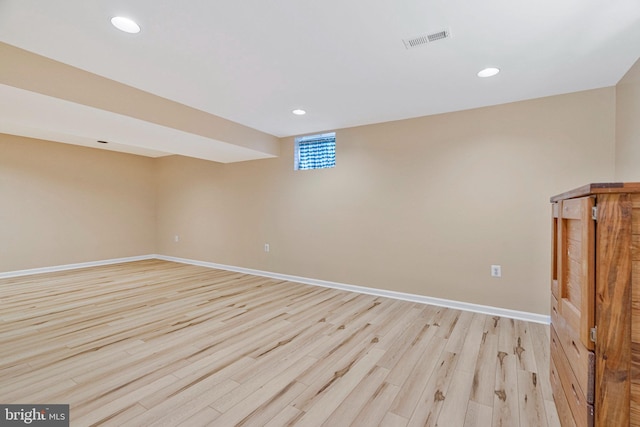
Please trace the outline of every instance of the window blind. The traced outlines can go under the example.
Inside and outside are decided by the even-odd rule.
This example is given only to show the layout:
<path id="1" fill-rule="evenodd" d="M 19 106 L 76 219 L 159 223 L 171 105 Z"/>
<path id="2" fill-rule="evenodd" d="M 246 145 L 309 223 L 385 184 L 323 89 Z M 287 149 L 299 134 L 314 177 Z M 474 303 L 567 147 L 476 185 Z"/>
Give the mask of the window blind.
<path id="1" fill-rule="evenodd" d="M 335 133 L 316 135 L 298 138 L 296 140 L 296 170 L 327 168 L 334 167 L 336 158 L 335 143 Z"/>

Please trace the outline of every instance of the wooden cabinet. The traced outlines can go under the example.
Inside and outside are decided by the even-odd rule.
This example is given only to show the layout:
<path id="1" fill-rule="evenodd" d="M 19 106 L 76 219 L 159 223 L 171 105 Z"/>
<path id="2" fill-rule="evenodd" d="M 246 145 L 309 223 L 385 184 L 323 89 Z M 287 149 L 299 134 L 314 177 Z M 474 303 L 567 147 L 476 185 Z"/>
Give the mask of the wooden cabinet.
<path id="1" fill-rule="evenodd" d="M 592 184 L 552 197 L 552 254 L 551 301 L 551 381 L 554 397 L 563 426 L 640 426 L 640 183 L 611 183 L 607 184 Z"/>

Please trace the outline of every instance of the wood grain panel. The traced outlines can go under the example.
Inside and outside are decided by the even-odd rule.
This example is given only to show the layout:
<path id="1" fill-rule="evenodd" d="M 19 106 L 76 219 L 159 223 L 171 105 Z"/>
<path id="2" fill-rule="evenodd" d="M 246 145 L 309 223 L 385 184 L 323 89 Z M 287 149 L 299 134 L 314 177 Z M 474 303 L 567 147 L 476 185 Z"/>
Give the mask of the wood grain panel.
<path id="1" fill-rule="evenodd" d="M 572 335 L 572 331 L 565 326 L 561 317 L 557 322 L 553 324 L 551 332 L 551 347 L 556 346 L 561 349 L 567 358 L 568 363 L 580 387 L 580 391 L 586 397 L 587 403 L 594 404 L 595 359 L 595 354 L 587 349 L 582 345 L 577 337 Z"/>
<path id="2" fill-rule="evenodd" d="M 582 199 L 578 198 L 576 199 L 568 199 L 562 201 L 562 218 L 569 219 L 582 220 Z"/>
<path id="3" fill-rule="evenodd" d="M 550 366 L 550 377 L 551 387 L 553 394 L 559 419 L 563 427 L 576 427 L 573 415 L 569 406 L 569 403 L 562 387 L 561 380 L 553 359 L 551 359 Z"/>
<path id="4" fill-rule="evenodd" d="M 598 223 L 607 225 L 597 227 L 598 250 L 596 256 L 597 286 L 596 290 L 598 334 L 596 352 L 596 363 L 598 367 L 596 374 L 596 424 L 621 426 L 630 424 L 630 375 L 631 353 L 631 248 L 632 203 L 628 194 L 606 194 L 598 197 Z"/>
<path id="5" fill-rule="evenodd" d="M 553 360 L 555 368 L 553 375 L 557 375 L 575 422 L 578 427 L 588 427 L 593 426 L 594 418 L 594 414 L 593 405 L 588 404 L 585 397 L 581 392 L 578 384 L 564 353 L 561 348 L 551 346 L 551 359 Z"/>
<path id="6" fill-rule="evenodd" d="M 577 243 L 580 243 L 582 239 L 582 222 L 580 218 L 571 218 L 569 219 L 563 218 L 565 223 L 567 234 L 566 238 L 569 240 L 572 240 Z"/>
<path id="7" fill-rule="evenodd" d="M 640 343 L 632 342 L 631 345 L 631 361 L 630 374 L 630 378 L 632 382 L 640 385 Z"/>
<path id="8" fill-rule="evenodd" d="M 580 238 L 577 239 L 570 235 L 568 237 L 567 246 L 568 258 L 575 262 L 580 263 L 582 259 L 582 254 L 583 246 Z"/>
<path id="9" fill-rule="evenodd" d="M 640 262 L 633 261 L 632 270 L 632 283 L 633 283 L 631 291 L 631 339 L 632 343 L 640 343 Z"/>
<path id="10" fill-rule="evenodd" d="M 552 206 L 551 240 L 551 288 L 552 294 L 556 299 L 560 298 L 558 286 L 559 286 L 558 279 L 558 258 L 559 220 L 559 203 L 553 203 Z"/>
<path id="11" fill-rule="evenodd" d="M 551 297 L 551 354 L 552 358 L 550 380 L 560 419 L 569 426 L 573 415 L 579 425 L 584 424 L 583 414 L 580 410 L 580 391 L 584 386 L 584 365 L 582 349 L 573 338 L 572 333 L 577 323 L 580 323 L 580 341 L 586 338 L 583 319 L 586 298 L 596 297 L 587 305 L 594 308 L 594 323 L 597 327 L 595 359 L 595 426 L 640 426 L 640 183 L 616 183 L 612 184 L 592 184 L 552 198 L 558 207 L 558 227 L 551 237 L 557 240 L 554 250 L 557 273 L 557 298 Z M 578 208 L 579 199 L 597 198 L 597 222 L 594 239 L 583 225 L 590 223 L 586 211 Z M 587 273 L 585 266 L 595 267 L 593 292 L 584 286 Z M 575 200 L 562 200 L 566 198 L 583 197 Z M 555 277 L 552 270 L 552 291 Z M 576 283 L 584 285 L 579 291 Z M 580 239 L 578 228 L 582 229 Z"/>
<path id="12" fill-rule="evenodd" d="M 630 408 L 630 426 L 640 426 L 640 385 L 636 382 L 632 382 L 630 391 L 631 395 Z"/>
<path id="13" fill-rule="evenodd" d="M 591 217 L 594 200 L 591 196 L 578 199 L 566 200 L 561 201 L 558 234 L 557 255 L 558 281 L 558 312 L 567 320 L 567 326 L 574 329 L 582 344 L 589 349 L 594 348 L 589 336 L 590 330 L 595 324 L 594 307 L 594 285 L 595 281 L 594 272 L 594 222 Z"/>
<path id="14" fill-rule="evenodd" d="M 632 194 L 636 193 L 640 193 L 640 183 L 636 182 L 627 182 L 625 183 L 618 182 L 614 183 L 591 183 L 555 196 L 551 197 L 551 203 L 560 200 L 585 196 L 590 195 L 607 194 L 624 193 L 628 193 Z"/>
<path id="15" fill-rule="evenodd" d="M 571 335 L 580 336 L 579 334 L 581 322 L 581 314 L 578 308 L 573 305 L 572 303 L 565 299 L 561 303 L 562 305 L 560 311 L 561 315 L 565 322 L 564 327 L 572 330 Z"/>
<path id="16" fill-rule="evenodd" d="M 581 262 L 567 257 L 567 261 L 565 264 L 566 268 L 565 272 L 565 287 L 566 291 L 563 297 L 573 305 L 578 308 L 582 306 L 582 287 L 583 275 Z"/>
<path id="17" fill-rule="evenodd" d="M 282 426 L 291 425 L 448 425 L 484 425 L 491 420 L 511 426 L 559 426 L 559 419 L 549 392 L 549 327 L 519 321 L 247 275 L 155 260 L 0 280 L 0 402 L 9 403 L 49 402 L 70 404 L 72 425 L 136 426 L 145 425 Z"/>
<path id="18" fill-rule="evenodd" d="M 564 319 L 562 319 L 559 312 L 558 301 L 552 294 L 551 299 L 551 308 L 550 313 L 551 323 L 551 327 L 555 327 L 557 328 L 561 321 L 564 322 Z"/>
<path id="19" fill-rule="evenodd" d="M 630 425 L 635 426 L 640 426 L 640 228 L 637 221 L 640 217 L 640 194 L 633 194 L 631 197 L 632 213 L 632 253 L 631 257 L 632 269 L 631 288 L 632 293 L 631 310 L 631 363 L 630 374 L 631 378 L 630 391 Z"/>

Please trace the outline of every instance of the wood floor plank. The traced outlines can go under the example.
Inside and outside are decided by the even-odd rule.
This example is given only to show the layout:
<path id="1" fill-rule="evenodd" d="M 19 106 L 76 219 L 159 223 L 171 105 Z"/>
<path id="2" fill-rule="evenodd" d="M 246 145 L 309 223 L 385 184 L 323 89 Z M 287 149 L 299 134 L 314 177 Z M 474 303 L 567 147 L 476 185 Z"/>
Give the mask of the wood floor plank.
<path id="1" fill-rule="evenodd" d="M 550 372 L 550 356 L 548 351 L 544 351 L 549 344 L 549 327 L 539 324 L 530 323 L 528 326 L 531 333 L 531 339 L 533 346 L 534 354 L 536 362 L 536 371 L 541 378 L 549 378 Z M 553 397 L 551 387 L 549 381 L 539 381 L 544 400 L 553 401 Z"/>
<path id="2" fill-rule="evenodd" d="M 440 358 L 446 345 L 446 340 L 439 337 L 434 337 L 429 347 L 415 366 L 408 378 L 400 390 L 391 407 L 391 412 L 401 416 L 408 420 L 410 419 L 421 397 L 422 393 L 434 372 L 442 367 L 442 362 Z"/>
<path id="3" fill-rule="evenodd" d="M 140 261 L 12 278 L 0 280 L 0 403 L 70 403 L 71 426 L 209 425 L 214 426 L 318 426 L 323 425 L 382 426 L 433 425 L 460 426 L 559 426 L 548 378 L 549 350 L 549 326 L 427 305 L 158 260 Z"/>
<path id="4" fill-rule="evenodd" d="M 495 390 L 498 350 L 498 336 L 493 334 L 489 334 L 488 331 L 483 333 L 479 348 L 479 351 L 474 372 L 474 379 L 470 399 L 475 402 L 489 407 L 493 407 L 495 395 L 494 394 Z"/>
<path id="5" fill-rule="evenodd" d="M 496 360 L 497 365 L 494 397 L 492 426 L 497 427 L 507 427 L 516 425 L 520 425 L 518 388 L 517 383 L 517 356 L 514 354 L 507 354 L 503 351 L 499 351 Z M 508 325 L 513 325 L 509 321 Z"/>
<path id="6" fill-rule="evenodd" d="M 474 314 L 470 312 L 466 312 L 462 311 L 456 321 L 450 333 L 445 350 L 446 351 L 454 353 L 460 353 L 464 344 L 468 339 L 469 327 L 473 319 Z"/>
<path id="7" fill-rule="evenodd" d="M 382 424 L 387 415 L 393 415 L 394 422 L 399 423 L 407 424 L 408 420 L 397 416 L 387 411 L 398 394 L 400 387 L 384 381 L 376 390 L 373 396 L 366 404 L 354 420 L 352 425 L 362 427 Z"/>
<path id="8" fill-rule="evenodd" d="M 407 357 L 406 354 L 415 352 L 420 353 L 415 358 L 419 357 L 422 349 L 428 342 L 435 333 L 435 328 L 431 328 L 429 324 L 424 325 L 416 322 L 401 333 L 397 340 L 395 340 L 391 348 L 385 351 L 384 355 L 378 363 L 378 365 L 387 369 L 391 369 L 398 364 L 398 361 Z M 428 334 L 431 329 L 432 334 Z"/>
<path id="9" fill-rule="evenodd" d="M 296 381 L 292 381 L 267 400 L 241 420 L 235 424 L 238 427 L 261 427 L 276 419 L 279 414 L 284 410 L 291 408 L 290 404 L 292 400 L 308 387 Z"/>
<path id="10" fill-rule="evenodd" d="M 551 427 L 560 427 L 561 425 L 557 409 L 554 400 L 545 400 L 545 409 L 547 417 L 547 424 Z"/>
<path id="11" fill-rule="evenodd" d="M 300 418 L 304 413 L 296 408 L 292 406 L 287 406 L 279 413 L 267 423 L 263 427 L 287 427 L 295 425 L 296 420 Z"/>
<path id="12" fill-rule="evenodd" d="M 370 400 L 375 398 L 379 393 L 389 372 L 388 370 L 376 364 L 357 385 L 353 390 L 340 404 L 327 420 L 321 425 L 326 426 L 333 426 L 341 424 L 351 425 L 362 409 Z M 373 422 L 369 425 L 374 425 L 378 422 Z"/>
<path id="13" fill-rule="evenodd" d="M 520 426 L 543 427 L 547 427 L 547 419 L 545 405 L 540 386 L 537 373 L 520 370 L 518 370 L 518 386 Z"/>
<path id="14" fill-rule="evenodd" d="M 216 379 L 207 378 L 171 396 L 159 404 L 150 408 L 145 412 L 122 425 L 122 427 L 132 427 L 157 424 L 164 425 L 177 425 L 187 419 L 194 414 L 208 406 L 218 398 L 238 386 L 238 384 L 231 380 L 225 380 L 220 382 Z"/>
<path id="15" fill-rule="evenodd" d="M 335 388 L 337 382 L 350 371 L 357 362 L 363 358 L 372 347 L 371 343 L 366 347 L 353 347 L 343 355 L 340 353 L 335 353 L 333 358 L 322 359 L 296 379 L 310 386 L 298 397 L 294 400 L 293 405 L 297 408 L 304 412 L 308 411 L 320 401 L 327 394 L 331 393 Z"/>
<path id="16" fill-rule="evenodd" d="M 170 385 L 156 390 L 138 401 L 145 407 L 150 408 L 157 406 L 167 399 L 181 392 L 206 379 L 208 379 L 213 382 L 221 382 L 227 379 L 231 379 L 233 374 L 241 370 L 245 369 L 252 364 L 252 359 L 245 357 L 235 358 L 238 356 L 232 356 L 225 360 L 220 362 L 203 371 L 197 371 L 190 375 L 180 378 L 176 377 L 176 381 Z"/>
<path id="17" fill-rule="evenodd" d="M 407 419 L 395 414 L 391 412 L 387 412 L 380 424 L 379 427 L 405 427 L 408 423 Z"/>
<path id="18" fill-rule="evenodd" d="M 432 340 L 435 335 L 435 329 L 428 324 L 421 327 L 417 334 L 412 340 L 400 357 L 389 360 L 383 360 L 387 363 L 387 367 L 390 371 L 386 381 L 399 386 L 404 384 L 418 362 L 423 356 L 425 352 L 433 346 Z M 384 366 L 382 359 L 379 366 Z"/>
<path id="19" fill-rule="evenodd" d="M 464 423 L 473 381 L 473 374 L 466 370 L 456 369 L 453 374 L 443 402 L 442 408 L 438 417 L 437 425 L 448 426 L 462 426 Z M 458 360 L 457 365 L 460 365 L 460 360 Z"/>
<path id="20" fill-rule="evenodd" d="M 456 369 L 472 373 L 476 372 L 476 367 L 481 345 L 483 343 L 484 333 L 484 325 L 485 315 L 474 314 L 472 320 L 464 330 L 464 340 L 460 352 L 460 358 Z"/>
<path id="21" fill-rule="evenodd" d="M 87 411 L 81 412 L 76 409 L 75 413 L 74 422 L 80 425 L 90 425 L 108 421 L 112 419 L 113 415 L 127 410 L 134 405 L 143 406 L 133 402 L 138 402 L 138 400 L 157 389 L 165 387 L 177 379 L 171 375 L 167 375 L 159 379 L 142 387 L 136 389 L 130 393 L 113 400 L 107 403 L 102 404 L 97 407 Z M 137 414 L 136 417 L 147 411 L 145 410 Z"/>
<path id="22" fill-rule="evenodd" d="M 492 422 L 492 416 L 493 408 L 490 406 L 483 405 L 473 401 L 469 401 L 466 413 L 463 427 L 482 427 L 491 426 Z"/>
<path id="23" fill-rule="evenodd" d="M 255 382 L 251 381 L 241 385 L 213 402 L 210 406 L 222 413 L 217 421 L 222 425 L 238 425 L 252 417 L 258 416 L 258 412 L 264 412 L 268 403 L 276 401 L 281 394 L 289 390 L 293 385 L 303 385 L 295 381 L 296 376 L 318 361 L 314 358 L 305 355 L 287 367 L 286 372 L 277 373 L 259 381 L 260 385 L 255 386 Z M 245 393 L 248 385 L 250 394 Z M 241 394 L 236 394 L 236 390 L 241 390 Z M 299 387 L 301 391 L 307 387 Z M 266 424 L 267 419 L 261 420 Z"/>
<path id="24" fill-rule="evenodd" d="M 217 411 L 209 407 L 204 408 L 185 420 L 182 424 L 186 426 L 193 427 L 208 426 L 213 424 L 220 415 Z"/>
<path id="25" fill-rule="evenodd" d="M 368 326 L 363 326 L 355 331 L 342 331 L 342 334 L 336 334 L 323 346 L 327 351 L 317 352 L 312 350 L 309 355 L 318 359 L 320 361 L 302 374 L 298 379 L 301 382 L 311 386 L 315 384 L 320 386 L 336 378 L 340 373 L 345 372 L 357 358 L 373 347 L 377 342 L 372 328 Z"/>
<path id="26" fill-rule="evenodd" d="M 336 381 L 334 389 L 329 393 L 324 394 L 316 403 L 306 411 L 305 415 L 298 420 L 296 425 L 301 427 L 321 425 L 340 405 L 345 398 L 347 397 L 375 366 L 384 353 L 384 351 L 379 349 L 372 349 L 361 358 L 355 362 L 351 368 L 340 378 Z"/>
<path id="27" fill-rule="evenodd" d="M 441 410 L 450 383 L 456 366 L 458 354 L 444 351 L 441 355 L 437 365 L 437 369 L 433 372 L 427 385 L 421 395 L 419 401 L 410 418 L 408 426 L 412 427 L 421 426 L 436 426 L 437 420 Z"/>
<path id="28" fill-rule="evenodd" d="M 518 358 L 518 369 L 531 372 L 537 372 L 537 368 L 535 360 L 535 356 L 529 325 L 524 322 L 515 322 L 516 346 L 514 350 L 515 353 Z"/>

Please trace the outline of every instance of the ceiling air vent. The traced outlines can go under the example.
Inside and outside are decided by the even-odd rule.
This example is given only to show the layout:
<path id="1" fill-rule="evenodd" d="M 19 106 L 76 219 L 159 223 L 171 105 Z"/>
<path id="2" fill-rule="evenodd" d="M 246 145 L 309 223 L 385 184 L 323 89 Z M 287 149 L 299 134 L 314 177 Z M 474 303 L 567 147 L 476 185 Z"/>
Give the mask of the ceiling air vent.
<path id="1" fill-rule="evenodd" d="M 409 39 L 403 39 L 403 43 L 407 49 L 418 47 L 426 44 L 445 39 L 450 37 L 450 30 L 443 30 L 438 32 L 427 34 L 420 35 Z"/>

